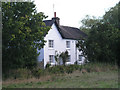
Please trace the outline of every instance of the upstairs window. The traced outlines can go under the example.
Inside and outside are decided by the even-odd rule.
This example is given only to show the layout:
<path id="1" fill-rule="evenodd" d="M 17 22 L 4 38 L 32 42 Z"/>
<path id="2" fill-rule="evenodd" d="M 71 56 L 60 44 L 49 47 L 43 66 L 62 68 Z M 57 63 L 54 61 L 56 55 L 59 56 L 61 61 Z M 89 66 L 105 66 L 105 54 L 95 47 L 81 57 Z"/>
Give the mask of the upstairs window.
<path id="1" fill-rule="evenodd" d="M 54 40 L 49 40 L 49 48 L 53 48 L 54 46 Z"/>
<path id="2" fill-rule="evenodd" d="M 70 41 L 66 41 L 66 48 L 70 48 Z"/>
<path id="3" fill-rule="evenodd" d="M 54 63 L 54 55 L 49 55 L 49 61 L 50 63 Z"/>

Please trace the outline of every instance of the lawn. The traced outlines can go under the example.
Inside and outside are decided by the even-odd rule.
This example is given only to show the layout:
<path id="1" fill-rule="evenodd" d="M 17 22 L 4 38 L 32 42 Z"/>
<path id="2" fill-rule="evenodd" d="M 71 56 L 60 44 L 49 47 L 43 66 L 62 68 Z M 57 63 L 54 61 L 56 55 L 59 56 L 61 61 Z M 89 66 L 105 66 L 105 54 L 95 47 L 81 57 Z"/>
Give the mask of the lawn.
<path id="1" fill-rule="evenodd" d="M 11 83 L 5 83 L 4 81 L 3 86 L 3 88 L 118 88 L 118 71 L 114 70 L 113 71 L 95 72 L 85 72 L 83 73 L 77 70 L 70 74 L 53 75 L 48 78 L 43 80 L 39 79 L 29 80 L 21 82 L 17 81 L 20 83 L 12 83 L 14 81 L 8 81 L 11 82 Z M 46 77 L 42 77 L 42 79 L 44 78 Z"/>

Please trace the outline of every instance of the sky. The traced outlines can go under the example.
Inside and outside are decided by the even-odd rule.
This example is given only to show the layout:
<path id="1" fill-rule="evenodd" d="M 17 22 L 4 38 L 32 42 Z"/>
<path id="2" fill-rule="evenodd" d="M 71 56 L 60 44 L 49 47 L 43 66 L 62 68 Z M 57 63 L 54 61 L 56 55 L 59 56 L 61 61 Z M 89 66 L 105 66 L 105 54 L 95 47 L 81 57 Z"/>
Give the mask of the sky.
<path id="1" fill-rule="evenodd" d="M 56 12 L 56 16 L 60 18 L 60 25 L 75 27 L 79 28 L 81 25 L 81 20 L 87 15 L 98 17 L 102 17 L 105 13 L 107 11 L 112 7 L 113 7 L 120 1 L 118 0 L 34 0 L 36 5 L 37 12 L 44 12 L 45 15 L 49 17 L 45 20 L 51 20 L 52 17 L 54 17 L 54 12 Z"/>

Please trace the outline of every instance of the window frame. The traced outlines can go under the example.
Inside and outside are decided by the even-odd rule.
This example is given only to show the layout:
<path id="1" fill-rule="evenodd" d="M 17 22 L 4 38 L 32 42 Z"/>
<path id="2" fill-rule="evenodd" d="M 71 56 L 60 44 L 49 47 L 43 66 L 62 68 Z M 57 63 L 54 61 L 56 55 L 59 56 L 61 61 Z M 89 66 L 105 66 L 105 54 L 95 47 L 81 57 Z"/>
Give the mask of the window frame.
<path id="1" fill-rule="evenodd" d="M 67 61 L 65 62 L 71 62 L 71 55 L 68 55 Z"/>
<path id="2" fill-rule="evenodd" d="M 78 60 L 81 61 L 82 61 L 82 59 L 83 55 L 79 55 L 79 56 Z M 81 57 L 81 58 L 80 59 L 80 57 Z"/>
<path id="3" fill-rule="evenodd" d="M 54 55 L 49 55 L 49 61 L 50 63 L 54 63 Z"/>
<path id="4" fill-rule="evenodd" d="M 48 40 L 48 47 L 50 48 L 54 48 L 54 40 Z"/>
<path id="5" fill-rule="evenodd" d="M 66 48 L 70 49 L 70 41 L 66 41 Z"/>

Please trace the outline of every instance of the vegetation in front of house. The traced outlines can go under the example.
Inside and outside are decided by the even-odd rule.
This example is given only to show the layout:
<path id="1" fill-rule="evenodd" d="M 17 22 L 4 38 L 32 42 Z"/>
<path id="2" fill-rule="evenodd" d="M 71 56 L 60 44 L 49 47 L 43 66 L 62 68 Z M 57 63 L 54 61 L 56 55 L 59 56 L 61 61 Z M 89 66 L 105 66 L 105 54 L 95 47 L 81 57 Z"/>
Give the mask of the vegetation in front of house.
<path id="1" fill-rule="evenodd" d="M 11 70 L 11 71 L 7 73 L 7 76 L 3 74 L 3 81 L 5 81 L 9 79 L 27 79 L 31 78 L 35 77 L 33 78 L 38 78 L 38 79 L 42 76 L 50 75 L 55 74 L 63 74 L 67 73 L 68 74 L 72 73 L 77 70 L 84 73 L 85 72 L 90 72 L 88 73 L 93 72 L 100 72 L 113 71 L 111 70 L 117 71 L 118 69 L 117 65 L 108 64 L 98 63 L 89 63 L 85 65 L 70 65 L 64 66 L 64 65 L 49 67 L 45 69 L 36 68 L 29 70 L 31 69 L 24 69 L 26 68 L 21 69 Z"/>
<path id="2" fill-rule="evenodd" d="M 64 88 L 64 87 L 67 88 L 118 88 L 118 67 L 114 65 L 98 63 L 90 63 L 86 65 L 80 65 L 58 66 L 50 67 L 46 69 L 36 69 L 29 71 L 31 70 L 23 70 L 25 69 L 18 70 L 18 72 L 11 75 L 11 79 L 10 78 L 3 81 L 3 88 L 38 88 L 38 87 L 41 88 L 41 87 L 44 88 Z M 16 73 L 16 78 L 15 80 L 13 76 L 15 76 Z"/>
<path id="3" fill-rule="evenodd" d="M 78 72 L 75 72 L 71 74 L 69 74 L 62 76 L 51 76 L 51 78 L 49 78 L 45 81 L 40 81 L 38 78 L 37 80 L 35 79 L 36 82 L 31 81 L 29 82 L 24 82 L 16 84 L 3 85 L 3 88 L 118 88 L 118 82 L 117 78 L 118 76 L 117 72 L 110 71 L 108 72 L 98 72 L 88 73 L 82 74 Z"/>

